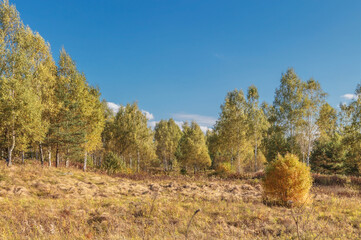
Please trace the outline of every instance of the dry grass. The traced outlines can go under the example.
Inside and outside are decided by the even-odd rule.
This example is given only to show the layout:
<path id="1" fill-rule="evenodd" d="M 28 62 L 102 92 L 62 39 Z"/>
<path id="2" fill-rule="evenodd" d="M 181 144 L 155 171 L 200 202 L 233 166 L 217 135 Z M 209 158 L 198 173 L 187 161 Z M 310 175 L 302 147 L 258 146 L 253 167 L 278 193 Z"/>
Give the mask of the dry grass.
<path id="1" fill-rule="evenodd" d="M 313 194 L 317 192 L 312 204 L 301 209 L 265 206 L 262 202 L 262 190 L 258 180 L 221 180 L 206 178 L 169 177 L 148 179 L 143 177 L 136 180 L 125 177 L 112 177 L 95 173 L 84 173 L 80 170 L 63 168 L 55 169 L 42 168 L 36 165 L 14 166 L 10 168 L 0 165 L 0 239 L 185 239 L 188 223 L 197 209 L 202 209 L 193 220 L 188 231 L 188 239 L 297 239 L 297 226 L 294 219 L 297 219 L 300 239 L 361 239 L 361 208 L 359 190 L 342 187 L 318 187 L 312 189 Z"/>

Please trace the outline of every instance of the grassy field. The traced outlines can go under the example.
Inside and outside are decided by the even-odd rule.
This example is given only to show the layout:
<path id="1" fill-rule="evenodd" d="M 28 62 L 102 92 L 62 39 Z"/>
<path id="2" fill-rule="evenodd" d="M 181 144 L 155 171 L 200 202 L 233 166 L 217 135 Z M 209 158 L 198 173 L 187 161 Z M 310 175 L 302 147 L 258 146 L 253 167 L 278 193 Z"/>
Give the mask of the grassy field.
<path id="1" fill-rule="evenodd" d="M 264 205 L 262 201 L 262 189 L 259 180 L 223 180 L 203 177 L 171 177 L 167 176 L 139 177 L 114 177 L 92 172 L 84 173 L 80 170 L 61 168 L 42 168 L 37 165 L 14 166 L 9 168 L 2 163 L 0 167 L 0 239 L 7 239 L 209 239 L 361 239 L 361 195 L 359 189 L 348 187 L 324 186 L 312 188 L 312 204 L 299 208 L 272 207 Z"/>

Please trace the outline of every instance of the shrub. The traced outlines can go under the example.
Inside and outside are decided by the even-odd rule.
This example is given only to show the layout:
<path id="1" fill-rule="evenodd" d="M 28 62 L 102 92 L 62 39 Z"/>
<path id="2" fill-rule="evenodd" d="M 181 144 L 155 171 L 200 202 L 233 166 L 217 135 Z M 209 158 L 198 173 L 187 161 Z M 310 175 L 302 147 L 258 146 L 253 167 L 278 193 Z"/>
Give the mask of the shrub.
<path id="1" fill-rule="evenodd" d="M 230 163 L 220 163 L 215 169 L 214 175 L 218 176 L 225 177 L 231 174 L 232 173 L 233 173 L 232 167 Z"/>
<path id="2" fill-rule="evenodd" d="M 354 186 L 361 187 L 361 178 L 359 177 L 351 176 L 350 179 L 351 185 Z"/>
<path id="3" fill-rule="evenodd" d="M 312 174 L 313 180 L 314 185 L 323 186 L 335 186 L 348 187 L 352 187 L 361 188 L 361 177 L 354 176 L 334 175 L 326 175 L 317 173 L 313 173 L 315 174 Z"/>
<path id="4" fill-rule="evenodd" d="M 121 160 L 117 155 L 112 152 L 108 152 L 105 156 L 102 164 L 102 168 L 109 174 L 112 174 L 121 172 L 124 168 L 123 164 L 122 164 Z"/>
<path id="5" fill-rule="evenodd" d="M 329 175 L 317 174 L 313 174 L 312 177 L 313 177 L 313 181 L 315 185 L 326 186 L 346 186 L 346 185 L 348 181 L 346 176 L 338 175 Z"/>
<path id="6" fill-rule="evenodd" d="M 282 205 L 288 205 L 292 200 L 292 204 L 299 205 L 305 203 L 307 199 L 309 191 L 312 185 L 312 180 L 310 172 L 310 168 L 303 163 L 299 161 L 298 157 L 292 154 L 286 154 L 283 158 L 280 154 L 274 161 L 269 163 L 265 171 L 265 176 L 263 180 L 264 200 L 269 203 L 271 202 L 276 203 Z"/>

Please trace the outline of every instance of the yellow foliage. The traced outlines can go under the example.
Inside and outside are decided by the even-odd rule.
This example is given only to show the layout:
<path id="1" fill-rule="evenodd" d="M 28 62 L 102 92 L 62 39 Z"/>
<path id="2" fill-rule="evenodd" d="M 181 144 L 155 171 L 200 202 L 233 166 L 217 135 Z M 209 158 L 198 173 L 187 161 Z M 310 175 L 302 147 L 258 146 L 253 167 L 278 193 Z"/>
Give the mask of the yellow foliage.
<path id="1" fill-rule="evenodd" d="M 280 155 L 278 155 L 277 159 L 269 164 L 266 169 L 265 173 L 265 177 L 263 181 L 264 197 L 267 201 L 273 201 L 283 205 L 287 205 L 291 203 L 297 205 L 304 204 L 307 200 L 308 195 L 310 189 L 312 185 L 312 180 L 310 172 L 310 168 L 305 165 L 304 163 L 300 162 L 297 156 L 288 153 L 283 157 Z"/>
<path id="2" fill-rule="evenodd" d="M 218 164 L 218 165 L 215 170 L 215 174 L 221 176 L 227 176 L 229 174 L 234 173 L 234 171 L 231 164 L 226 162 L 224 163 L 222 163 Z"/>

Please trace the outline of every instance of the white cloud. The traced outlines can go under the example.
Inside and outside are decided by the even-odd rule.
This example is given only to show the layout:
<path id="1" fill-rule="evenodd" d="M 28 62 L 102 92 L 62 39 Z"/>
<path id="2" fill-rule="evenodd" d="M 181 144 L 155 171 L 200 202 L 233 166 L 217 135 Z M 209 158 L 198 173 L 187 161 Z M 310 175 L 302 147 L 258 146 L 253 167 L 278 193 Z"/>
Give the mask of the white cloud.
<path id="1" fill-rule="evenodd" d="M 182 125 L 187 121 L 189 122 L 191 121 L 195 121 L 200 126 L 201 130 L 205 133 L 209 130 L 212 130 L 212 126 L 216 123 L 216 118 L 208 116 L 204 116 L 196 114 L 190 114 L 180 113 L 176 113 L 178 114 L 173 114 L 172 117 L 176 119 L 175 121 L 177 125 L 181 127 L 182 129 Z"/>
<path id="2" fill-rule="evenodd" d="M 340 97 L 347 100 L 353 100 L 357 99 L 357 95 L 348 93 L 349 94 L 345 94 Z"/>
<path id="3" fill-rule="evenodd" d="M 146 118 L 149 120 L 153 120 L 154 119 L 154 115 L 148 112 L 149 111 L 142 110 L 142 113 L 145 114 Z"/>
<path id="4" fill-rule="evenodd" d="M 205 133 L 209 130 L 212 131 L 213 129 L 206 126 L 200 126 L 201 130 Z"/>
<path id="5" fill-rule="evenodd" d="M 107 102 L 107 106 L 116 114 L 119 110 L 121 106 L 121 105 L 111 102 Z M 141 110 L 141 112 L 145 115 L 148 120 L 152 120 L 154 119 L 154 115 L 151 113 L 145 110 Z"/>
<path id="6" fill-rule="evenodd" d="M 182 121 L 195 121 L 200 125 L 209 126 L 207 127 L 213 126 L 216 122 L 216 118 L 208 116 L 204 116 L 196 114 L 192 114 L 176 113 L 178 114 L 173 114 L 173 117 Z"/>
<path id="7" fill-rule="evenodd" d="M 159 121 L 149 121 L 148 124 L 148 126 L 152 128 L 153 129 L 154 129 L 156 125 Z"/>
<path id="8" fill-rule="evenodd" d="M 182 129 L 183 129 L 183 126 L 184 122 L 182 121 L 175 121 L 176 124 Z"/>
<path id="9" fill-rule="evenodd" d="M 194 114 L 176 113 L 178 114 L 173 114 L 172 117 L 175 118 L 175 123 L 182 129 L 184 122 L 189 121 L 187 122 L 195 121 L 200 126 L 201 130 L 205 133 L 209 130 L 212 130 L 212 126 L 216 123 L 216 119 L 212 117 L 199 115 L 198 114 Z M 154 119 L 154 115 L 151 113 L 145 110 L 141 110 L 141 111 L 146 117 L 148 121 L 148 126 L 152 128 L 153 129 L 159 121 L 155 121 Z M 118 104 L 111 102 L 107 102 L 107 106 L 116 114 L 122 106 Z"/>
<path id="10" fill-rule="evenodd" d="M 158 122 L 159 124 L 159 121 L 150 121 L 148 122 L 148 126 L 150 126 L 153 130 Z M 182 130 L 182 127 L 184 123 L 183 121 L 175 121 L 175 122 Z"/>
<path id="11" fill-rule="evenodd" d="M 107 106 L 115 113 L 117 113 L 119 111 L 120 105 L 116 104 L 112 102 L 107 102 Z"/>

